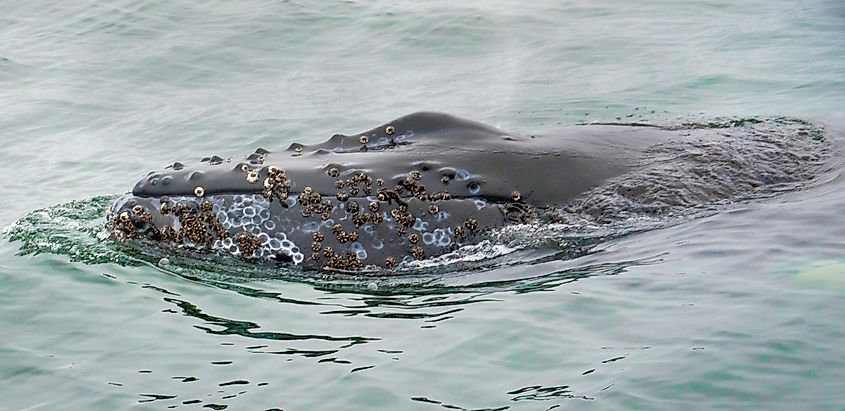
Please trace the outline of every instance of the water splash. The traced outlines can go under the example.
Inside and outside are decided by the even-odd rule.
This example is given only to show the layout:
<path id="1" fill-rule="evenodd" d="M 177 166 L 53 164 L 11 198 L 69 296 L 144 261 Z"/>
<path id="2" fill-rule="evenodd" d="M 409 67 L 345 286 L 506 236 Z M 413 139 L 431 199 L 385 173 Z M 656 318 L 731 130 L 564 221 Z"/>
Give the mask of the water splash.
<path id="1" fill-rule="evenodd" d="M 73 201 L 34 211 L 3 229 L 2 236 L 12 242 L 21 243 L 17 255 L 22 256 L 34 256 L 46 253 L 69 256 L 70 261 L 92 264 L 117 263 L 123 265 L 139 265 L 138 261 L 122 252 L 110 241 L 104 243 L 104 215 L 117 196 L 99 196 L 86 200 Z"/>

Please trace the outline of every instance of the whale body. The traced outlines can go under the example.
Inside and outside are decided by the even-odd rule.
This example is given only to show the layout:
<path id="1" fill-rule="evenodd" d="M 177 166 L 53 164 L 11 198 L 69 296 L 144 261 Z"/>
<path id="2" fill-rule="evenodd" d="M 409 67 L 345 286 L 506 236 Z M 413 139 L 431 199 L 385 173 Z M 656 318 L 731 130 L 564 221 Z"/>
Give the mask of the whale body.
<path id="1" fill-rule="evenodd" d="M 543 221 L 555 210 L 588 191 L 639 166 L 650 147 L 663 142 L 696 139 L 696 132 L 637 125 L 585 125 L 565 127 L 552 135 L 521 135 L 443 113 L 413 113 L 357 134 L 336 134 L 321 144 L 307 145 L 296 143 L 281 151 L 257 150 L 241 160 L 211 156 L 193 165 L 175 164 L 148 174 L 112 206 L 108 221 L 117 240 L 137 240 L 214 252 L 231 253 L 247 260 L 273 260 L 315 269 L 360 270 L 369 267 L 392 268 L 400 264 L 440 255 L 481 240 L 489 230 L 515 223 Z"/>

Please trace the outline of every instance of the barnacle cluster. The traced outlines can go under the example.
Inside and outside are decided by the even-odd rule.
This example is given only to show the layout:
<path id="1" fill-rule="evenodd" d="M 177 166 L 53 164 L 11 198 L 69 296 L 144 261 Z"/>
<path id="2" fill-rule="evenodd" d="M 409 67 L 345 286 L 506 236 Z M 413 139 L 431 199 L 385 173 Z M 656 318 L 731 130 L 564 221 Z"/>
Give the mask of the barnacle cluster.
<path id="1" fill-rule="evenodd" d="M 364 263 L 357 257 L 356 253 L 352 251 L 348 251 L 344 254 L 336 253 L 329 247 L 325 247 L 324 253 L 326 260 L 323 267 L 329 268 L 347 270 L 359 270 L 364 268 Z"/>
<path id="2" fill-rule="evenodd" d="M 174 216 L 176 221 L 171 225 L 164 225 L 161 229 L 156 231 L 155 238 L 177 245 L 183 244 L 201 248 L 226 249 L 237 252 L 241 257 L 249 259 L 256 255 L 256 251 L 266 245 L 271 252 L 280 252 L 296 260 L 296 250 L 292 243 L 284 238 L 270 238 L 254 228 L 248 229 L 247 225 L 241 225 L 239 221 L 233 220 L 225 208 L 215 213 L 215 205 L 207 200 L 197 201 L 185 197 L 175 202 L 165 195 L 159 199 L 160 205 L 159 211 L 162 216 Z M 127 230 L 125 220 L 131 223 L 133 219 L 129 212 L 125 218 L 117 217 L 114 224 L 115 229 L 120 229 L 123 237 L 137 237 L 136 231 Z M 137 204 L 133 209 L 138 219 L 152 227 L 152 215 Z M 233 206 L 240 209 L 243 214 L 256 214 L 254 205 L 244 205 L 244 201 L 250 201 L 254 204 L 255 200 L 239 199 Z M 245 230 L 234 236 L 230 235 L 229 227 Z M 266 227 L 273 227 L 269 222 Z M 264 250 L 260 256 L 264 256 Z"/>
<path id="3" fill-rule="evenodd" d="M 354 242 L 358 240 L 359 234 L 355 231 L 348 232 L 344 230 L 342 224 L 334 224 L 331 228 L 331 230 L 337 239 L 341 243 Z"/>
<path id="4" fill-rule="evenodd" d="M 123 211 L 114 218 L 112 222 L 112 234 L 116 240 L 134 239 L 148 236 L 156 238 L 159 234 L 153 223 L 152 215 L 140 205 L 134 205 L 130 211 Z"/>
<path id="5" fill-rule="evenodd" d="M 277 199 L 283 207 L 288 207 L 286 201 L 290 193 L 290 184 L 283 170 L 274 166 L 267 167 L 267 177 L 264 181 L 263 186 L 262 196 L 272 202 L 275 197 Z"/>
<path id="6" fill-rule="evenodd" d="M 349 251 L 343 254 L 337 253 L 330 247 L 321 245 L 326 236 L 321 232 L 316 232 L 313 236 L 311 260 L 317 262 L 322 261 L 324 267 L 344 270 L 361 269 L 364 265 L 355 252 Z M 302 216 L 306 218 L 314 218 L 325 222 L 330 218 L 334 207 L 331 201 L 323 199 L 322 195 L 309 186 L 304 188 L 297 198 L 297 202 L 302 208 Z M 330 228 L 338 243 L 358 242 L 359 235 L 356 231 L 346 232 L 341 224 L 335 224 Z M 356 201 L 350 201 L 345 204 L 345 208 L 349 213 L 355 212 L 351 220 L 359 227 L 364 224 L 360 222 L 361 214 L 357 213 L 360 209 Z M 343 191 L 336 194 L 338 201 L 343 202 L 349 200 L 349 194 Z M 349 180 L 349 187 L 357 187 L 361 177 L 357 175 Z M 329 175 L 336 174 L 330 171 Z"/>
<path id="7" fill-rule="evenodd" d="M 229 232 L 222 224 L 214 212 L 213 205 L 208 201 L 204 201 L 197 206 L 196 202 L 181 201 L 171 204 L 169 197 L 163 196 L 160 200 L 160 214 L 165 215 L 173 214 L 178 220 L 179 224 L 178 232 L 168 225 L 162 228 L 161 235 L 163 239 L 179 243 L 187 242 L 194 245 L 210 247 L 216 239 L 229 238 Z"/>
<path id="8" fill-rule="evenodd" d="M 325 260 L 324 267 L 328 268 L 348 270 L 355 270 L 364 268 L 364 264 L 358 257 L 356 253 L 349 251 L 344 254 L 336 253 L 331 246 L 322 247 L 322 243 L 325 238 L 322 233 L 318 232 L 313 235 L 314 241 L 312 244 L 312 249 L 313 253 L 311 259 L 315 261 Z"/>
<path id="9" fill-rule="evenodd" d="M 334 194 L 335 203 L 309 186 L 303 188 L 296 198 L 302 217 L 325 222 L 331 219 L 334 211 L 346 212 L 353 227 L 352 231 L 339 223 L 328 226 L 331 234 L 338 244 L 351 243 L 360 248 L 359 240 L 360 234 L 353 228 L 361 228 L 369 224 L 374 228 L 389 218 L 395 223 L 397 236 L 406 239 L 408 244 L 407 255 L 419 259 L 424 258 L 425 254 L 420 233 L 408 233 L 418 220 L 438 213 L 440 209 L 436 202 L 451 199 L 449 192 L 430 193 L 419 183 L 422 179 L 422 171 L 413 170 L 393 187 L 388 187 L 382 179 L 375 179 L 363 171 L 343 172 L 336 167 L 331 167 L 325 170 L 328 177 L 336 179 L 335 186 L 340 190 Z M 356 252 L 353 248 L 345 252 L 338 252 L 324 244 L 325 234 L 319 231 L 314 233 L 310 259 L 328 268 L 347 269 L 361 268 L 366 254 L 362 248 Z M 431 202 L 419 216 L 413 214 L 407 201 L 412 198 Z M 391 256 L 384 261 L 385 267 L 394 267 L 402 256 Z M 361 196 L 373 196 L 368 200 L 362 203 Z M 349 175 L 346 179 L 337 179 L 342 175 Z M 431 244 L 434 240 L 428 239 L 426 244 Z M 475 232 L 478 223 L 470 231 Z"/>
<path id="10" fill-rule="evenodd" d="M 297 197 L 297 202 L 303 207 L 302 212 L 302 216 L 306 218 L 313 217 L 318 217 L 322 220 L 325 221 L 329 219 L 333 206 L 330 200 L 323 200 L 323 196 L 309 186 L 304 188 L 302 192 Z"/>
<path id="11" fill-rule="evenodd" d="M 351 221 L 354 226 L 360 228 L 370 223 L 376 226 L 384 221 L 385 216 L 395 221 L 397 237 L 406 239 L 408 244 L 407 255 L 417 259 L 425 259 L 425 252 L 420 233 L 414 232 L 408 233 L 418 220 L 425 219 L 427 215 L 436 215 L 441 211 L 438 202 L 452 199 L 450 192 L 428 192 L 421 182 L 423 175 L 421 170 L 411 170 L 392 187 L 387 186 L 382 178 L 374 179 L 365 172 L 352 172 L 350 178 L 336 180 L 335 185 L 340 191 L 335 194 L 335 198 L 342 203 L 342 208 L 351 215 Z M 338 254 L 332 248 L 321 245 L 322 233 L 318 233 L 321 237 L 312 243 L 312 261 L 322 261 L 325 267 L 347 269 L 357 266 L 357 258 L 353 258 L 354 253 Z M 307 186 L 298 197 L 304 217 L 330 217 L 331 202 L 322 200 L 322 196 Z M 479 230 L 478 222 L 472 217 L 453 228 L 457 240 L 462 240 Z M 354 231 L 346 231 L 341 224 L 333 224 L 331 230 L 339 244 L 358 241 L 358 233 Z M 420 215 L 414 215 L 409 206 L 410 199 L 431 202 Z M 384 260 L 384 266 L 388 268 L 394 267 L 398 262 L 397 256 L 390 256 Z M 331 167 L 325 172 L 329 177 L 336 178 L 343 173 L 336 167 Z M 362 205 L 356 198 L 362 193 L 370 197 L 375 189 L 375 197 Z M 436 243 L 432 234 L 427 234 L 426 244 Z M 454 247 L 458 246 L 457 242 L 446 241 Z"/>
<path id="12" fill-rule="evenodd" d="M 365 173 L 361 172 L 362 173 L 354 173 L 353 176 L 346 180 L 339 180 L 334 183 L 338 189 L 343 189 L 345 188 L 350 196 L 356 196 L 362 193 L 367 196 L 372 195 L 372 189 L 373 179 Z"/>

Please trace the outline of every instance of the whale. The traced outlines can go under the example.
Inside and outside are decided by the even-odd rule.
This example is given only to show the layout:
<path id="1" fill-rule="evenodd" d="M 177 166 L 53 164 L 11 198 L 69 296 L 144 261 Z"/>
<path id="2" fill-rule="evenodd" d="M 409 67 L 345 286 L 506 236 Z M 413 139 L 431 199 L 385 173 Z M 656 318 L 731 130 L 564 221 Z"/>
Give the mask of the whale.
<path id="1" fill-rule="evenodd" d="M 298 265 L 306 269 L 353 271 L 393 269 L 450 252 L 485 239 L 489 232 L 510 225 L 553 221 L 556 212 L 584 194 L 641 166 L 654 147 L 666 142 L 690 142 L 707 135 L 711 140 L 719 137 L 710 130 L 659 127 L 642 124 L 596 124 L 567 126 L 546 135 L 520 134 L 443 113 L 419 112 L 401 117 L 356 134 L 336 134 L 318 144 L 295 143 L 276 151 L 260 148 L 243 157 L 207 156 L 193 164 L 175 163 L 147 174 L 113 204 L 107 218 L 111 235 L 115 240 L 151 243 L 164 248 L 181 247 L 201 252 L 230 254 L 244 260 Z"/>

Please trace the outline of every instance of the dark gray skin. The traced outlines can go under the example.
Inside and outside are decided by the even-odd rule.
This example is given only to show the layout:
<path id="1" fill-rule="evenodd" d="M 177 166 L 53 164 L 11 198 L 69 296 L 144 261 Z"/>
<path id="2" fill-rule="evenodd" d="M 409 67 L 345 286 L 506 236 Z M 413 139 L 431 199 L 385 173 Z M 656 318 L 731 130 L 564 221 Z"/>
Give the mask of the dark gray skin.
<path id="1" fill-rule="evenodd" d="M 150 173 L 136 184 L 131 193 L 119 200 L 111 210 L 117 236 L 233 252 L 247 259 L 276 259 L 314 268 L 359 270 L 366 267 L 393 267 L 398 263 L 436 256 L 481 239 L 485 231 L 513 222 L 541 221 L 543 212 L 563 205 L 587 191 L 635 167 L 647 148 L 662 141 L 686 139 L 678 132 L 649 127 L 608 125 L 570 126 L 550 136 L 525 136 L 496 129 L 487 125 L 439 113 L 413 113 L 359 134 L 334 136 L 324 143 L 313 145 L 292 144 L 286 151 L 272 152 L 260 150 L 240 162 L 214 157 L 189 167 L 177 163 L 164 170 Z M 177 231 L 201 216 L 204 203 L 229 231 L 215 230 L 210 217 L 191 226 L 207 234 L 202 240 L 192 239 L 186 230 L 176 238 L 163 234 L 165 225 Z M 287 197 L 270 194 L 270 202 L 261 197 L 272 166 L 283 171 Z M 294 200 L 304 191 L 314 193 L 331 211 L 322 213 Z M 403 207 L 405 203 L 414 223 L 404 229 L 391 210 Z M 363 173 L 362 182 L 353 189 L 346 181 Z M 347 204 L 354 201 L 360 206 L 358 213 L 346 212 Z M 355 214 L 370 214 L 369 222 L 352 221 Z M 384 221 L 372 221 L 376 213 L 366 211 L 372 204 Z M 252 238 L 258 250 L 238 245 Z M 163 214 L 160 209 L 163 195 L 166 205 Z M 184 204 L 179 212 L 172 211 L 180 202 Z M 411 190 L 425 198 L 412 198 Z M 338 179 L 345 184 L 340 190 L 337 186 Z"/>

